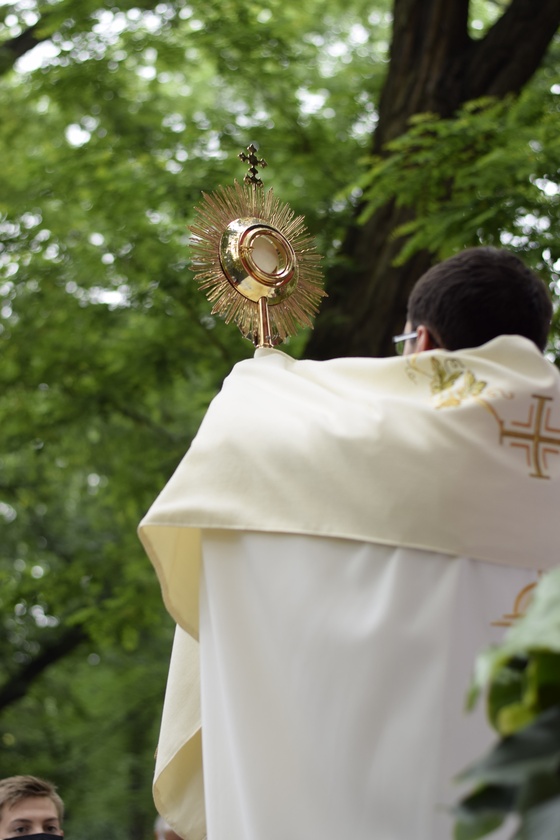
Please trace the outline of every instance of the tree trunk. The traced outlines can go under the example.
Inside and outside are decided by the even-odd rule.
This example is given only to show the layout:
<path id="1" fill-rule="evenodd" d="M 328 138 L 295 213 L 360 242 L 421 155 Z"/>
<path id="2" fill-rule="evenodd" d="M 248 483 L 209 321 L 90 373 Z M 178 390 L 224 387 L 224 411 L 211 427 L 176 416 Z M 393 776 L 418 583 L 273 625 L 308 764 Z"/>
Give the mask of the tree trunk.
<path id="1" fill-rule="evenodd" d="M 372 150 L 379 155 L 388 142 L 406 131 L 411 115 L 427 112 L 450 118 L 465 102 L 484 96 L 500 97 L 520 91 L 537 69 L 560 23 L 560 0 L 512 0 L 506 11 L 483 38 L 475 41 L 468 34 L 469 0 L 395 0 L 392 41 L 388 74 L 380 100 L 378 124 L 373 139 Z M 433 254 L 419 252 L 403 266 L 397 268 L 392 265 L 403 243 L 394 238 L 394 229 L 412 217 L 412 211 L 397 207 L 390 201 L 361 226 L 355 222 L 348 231 L 337 261 L 326 277 L 328 297 L 324 302 L 306 351 L 308 358 L 324 359 L 340 356 L 371 356 L 392 354 L 391 335 L 402 330 L 406 316 L 406 302 L 412 286 L 433 261 Z"/>

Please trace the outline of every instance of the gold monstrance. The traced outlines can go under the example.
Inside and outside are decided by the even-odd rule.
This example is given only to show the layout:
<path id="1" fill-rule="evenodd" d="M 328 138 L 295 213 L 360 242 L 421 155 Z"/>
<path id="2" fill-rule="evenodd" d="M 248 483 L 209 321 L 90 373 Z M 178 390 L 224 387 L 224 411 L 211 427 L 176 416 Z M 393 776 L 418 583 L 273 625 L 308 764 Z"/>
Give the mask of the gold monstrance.
<path id="1" fill-rule="evenodd" d="M 257 148 L 251 144 L 239 157 L 250 166 L 241 186 L 235 180 L 233 186 L 219 188 L 212 194 L 203 194 L 203 202 L 195 209 L 196 217 L 190 228 L 193 235 L 191 242 L 192 264 L 196 272 L 195 278 L 213 304 L 212 313 L 221 315 L 228 324 L 232 319 L 245 336 L 249 338 L 259 347 L 273 347 L 302 326 L 312 327 L 312 316 L 316 314 L 320 300 L 325 294 L 321 287 L 322 280 L 319 264 L 321 258 L 315 250 L 302 216 L 294 218 L 293 210 L 273 196 L 272 188 L 265 192 L 256 167 L 266 167 L 266 162 L 256 156 Z"/>

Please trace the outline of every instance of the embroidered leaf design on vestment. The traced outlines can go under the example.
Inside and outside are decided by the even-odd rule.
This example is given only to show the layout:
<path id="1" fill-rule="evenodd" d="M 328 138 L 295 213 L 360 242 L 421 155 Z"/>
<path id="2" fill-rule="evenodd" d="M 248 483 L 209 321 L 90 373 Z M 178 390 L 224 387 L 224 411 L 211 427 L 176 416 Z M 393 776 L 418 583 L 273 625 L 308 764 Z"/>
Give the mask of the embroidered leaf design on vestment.
<path id="1" fill-rule="evenodd" d="M 462 374 L 462 370 L 449 370 L 446 365 L 442 363 L 439 359 L 432 357 L 431 361 L 433 373 L 431 384 L 432 393 L 439 393 L 444 390 L 450 388 L 454 383 Z"/>
<path id="2" fill-rule="evenodd" d="M 433 356 L 431 360 L 432 374 L 430 386 L 437 408 L 444 408 L 457 407 L 467 400 L 478 397 L 483 392 L 487 385 L 485 381 L 477 379 L 473 372 L 456 366 L 452 368 Z"/>
<path id="3" fill-rule="evenodd" d="M 486 390 L 485 398 L 490 395 L 487 382 L 477 378 L 473 372 L 465 368 L 463 363 L 455 358 L 446 358 L 442 359 L 435 355 L 430 358 L 430 369 L 428 369 L 427 360 L 423 360 L 421 355 L 414 355 L 409 358 L 406 368 L 406 374 L 416 383 L 418 375 L 426 377 L 429 381 L 433 404 L 437 409 L 458 407 L 468 400 L 474 399 L 494 414 L 492 409 L 485 399 L 481 399 L 480 395 Z"/>
<path id="4" fill-rule="evenodd" d="M 437 408 L 457 407 L 467 400 L 476 398 L 483 392 L 487 385 L 486 381 L 477 380 L 474 374 L 467 370 L 463 372 L 445 392 L 439 392 L 437 400 Z"/>

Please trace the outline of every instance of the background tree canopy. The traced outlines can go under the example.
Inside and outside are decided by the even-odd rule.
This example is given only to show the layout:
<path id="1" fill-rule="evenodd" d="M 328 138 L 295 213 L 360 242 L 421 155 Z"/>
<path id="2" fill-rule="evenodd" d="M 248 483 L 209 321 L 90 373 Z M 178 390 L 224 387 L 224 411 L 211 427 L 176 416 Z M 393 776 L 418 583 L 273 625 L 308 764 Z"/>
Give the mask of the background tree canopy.
<path id="1" fill-rule="evenodd" d="M 305 218 L 323 256 L 328 294 L 313 334 L 290 340 L 287 352 L 315 357 L 389 352 L 390 335 L 402 329 L 407 291 L 432 260 L 476 243 L 508 244 L 548 278 L 556 295 L 560 262 L 559 194 L 560 8 L 557 0 L 453 0 L 353 0 L 162 1 L 22 0 L 0 5 L 0 425 L 2 437 L 0 460 L 0 775 L 31 771 L 56 780 L 69 807 L 68 834 L 79 840 L 150 837 L 154 816 L 150 784 L 172 630 L 153 572 L 136 538 L 136 524 L 183 455 L 210 400 L 235 362 L 253 352 L 236 330 L 215 319 L 189 272 L 188 225 L 201 193 L 243 177 L 237 153 L 255 140 L 269 163 L 264 183 Z"/>

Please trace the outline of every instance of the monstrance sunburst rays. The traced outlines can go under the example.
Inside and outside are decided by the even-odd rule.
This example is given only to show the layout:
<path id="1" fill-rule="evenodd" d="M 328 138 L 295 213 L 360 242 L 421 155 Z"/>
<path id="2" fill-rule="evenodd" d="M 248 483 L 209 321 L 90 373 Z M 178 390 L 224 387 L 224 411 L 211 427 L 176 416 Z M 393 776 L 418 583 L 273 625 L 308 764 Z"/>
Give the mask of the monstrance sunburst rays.
<path id="1" fill-rule="evenodd" d="M 296 218 L 290 207 L 276 198 L 270 188 L 266 193 L 253 168 L 244 185 L 221 186 L 211 194 L 203 194 L 203 201 L 195 210 L 195 222 L 190 226 L 192 263 L 197 281 L 213 305 L 212 313 L 220 315 L 228 323 L 233 320 L 244 335 L 259 345 L 270 346 L 279 343 L 302 326 L 312 326 L 312 318 L 324 293 L 321 287 L 320 256 L 316 251 L 301 216 Z M 255 162 L 255 157 L 239 156 Z M 257 150 L 250 145 L 250 154 Z"/>

